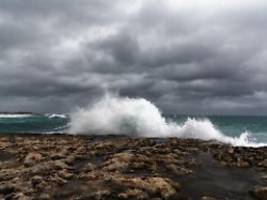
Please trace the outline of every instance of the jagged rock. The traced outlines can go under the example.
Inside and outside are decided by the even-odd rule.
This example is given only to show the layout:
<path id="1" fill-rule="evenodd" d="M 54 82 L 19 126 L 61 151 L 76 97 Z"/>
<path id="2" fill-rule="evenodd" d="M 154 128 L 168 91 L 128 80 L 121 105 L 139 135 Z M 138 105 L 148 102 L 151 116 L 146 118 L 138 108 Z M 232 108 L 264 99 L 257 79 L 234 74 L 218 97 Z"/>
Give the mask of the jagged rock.
<path id="1" fill-rule="evenodd" d="M 24 165 L 30 167 L 28 166 L 32 166 L 37 163 L 41 161 L 43 157 L 41 154 L 37 153 L 30 153 L 25 157 L 24 161 Z"/>
<path id="2" fill-rule="evenodd" d="M 130 162 L 133 157 L 133 155 L 129 153 L 119 153 L 114 155 L 113 156 L 113 157 L 107 161 L 106 161 L 104 165 L 105 165 L 105 169 L 110 171 L 115 170 L 121 170 L 127 168 L 129 166 Z"/>
<path id="3" fill-rule="evenodd" d="M 175 197 L 179 195 L 180 189 L 180 185 L 177 183 L 172 182 L 171 180 L 167 178 L 157 177 L 148 177 L 144 179 L 142 179 L 139 177 L 134 178 L 130 178 L 118 176 L 112 176 L 110 181 L 114 184 L 119 186 L 119 187 L 127 189 L 125 190 L 132 189 L 136 189 L 141 190 L 145 192 L 149 195 L 153 196 L 157 194 L 162 198 L 165 199 L 170 199 Z"/>
<path id="4" fill-rule="evenodd" d="M 266 148 L 248 148 L 234 147 L 220 143 L 210 142 L 205 142 L 197 140 L 172 138 L 168 139 L 142 138 L 132 138 L 109 136 L 82 136 L 54 135 L 22 136 L 16 135 L 10 140 L 9 136 L 0 135 L 0 141 L 5 147 L 0 154 L 1 161 L 0 170 L 0 199 L 18 199 L 22 200 L 33 199 L 99 199 L 103 200 L 112 199 L 136 199 L 143 200 L 192 199 L 215 200 L 215 197 L 225 195 L 225 199 L 240 199 L 234 196 L 228 197 L 227 187 L 219 191 L 217 184 L 212 185 L 212 181 L 222 181 L 219 185 L 229 183 L 229 187 L 236 182 L 243 181 L 242 174 L 247 177 L 246 187 L 251 189 L 256 181 L 266 184 L 266 163 L 267 153 Z M 201 185 L 201 194 L 196 189 L 191 195 L 190 191 L 197 187 L 198 179 L 209 174 L 209 168 L 214 176 L 207 176 L 210 183 Z M 260 200 L 264 199 L 266 189 L 258 187 L 252 194 Z M 249 198 L 249 191 L 236 191 L 245 197 Z M 233 180 L 227 175 L 233 169 Z M 224 178 L 220 179 L 221 174 L 226 174 Z M 181 182 L 183 191 L 177 182 Z M 9 155 L 6 163 L 6 157 L 1 155 Z"/>

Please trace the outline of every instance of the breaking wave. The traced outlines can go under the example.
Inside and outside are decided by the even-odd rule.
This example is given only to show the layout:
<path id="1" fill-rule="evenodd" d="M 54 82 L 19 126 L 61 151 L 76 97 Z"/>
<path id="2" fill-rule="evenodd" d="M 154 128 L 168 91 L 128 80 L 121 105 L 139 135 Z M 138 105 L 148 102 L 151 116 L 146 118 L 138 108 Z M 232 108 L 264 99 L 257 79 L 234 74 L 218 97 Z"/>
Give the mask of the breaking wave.
<path id="1" fill-rule="evenodd" d="M 63 119 L 67 118 L 67 115 L 63 114 L 57 114 L 53 113 L 55 114 L 46 114 L 46 115 L 49 119 L 56 118 L 63 118 Z"/>
<path id="2" fill-rule="evenodd" d="M 183 124 L 178 124 L 173 121 L 170 121 L 163 117 L 159 109 L 154 104 L 147 100 L 142 98 L 135 98 L 119 97 L 111 95 L 106 95 L 97 102 L 85 108 L 80 108 L 70 114 L 70 127 L 69 132 L 73 134 L 85 134 L 104 135 L 108 134 L 129 135 L 143 137 L 167 137 L 192 138 L 206 140 L 216 140 L 222 142 L 231 144 L 235 146 L 254 146 L 252 147 L 266 146 L 267 144 L 261 143 L 257 143 L 250 133 L 246 132 L 242 133 L 239 137 L 232 137 L 224 135 L 209 119 L 202 119 L 188 118 Z"/>
<path id="3" fill-rule="evenodd" d="M 33 115 L 31 114 L 0 114 L 0 118 L 25 118 L 30 117 Z"/>

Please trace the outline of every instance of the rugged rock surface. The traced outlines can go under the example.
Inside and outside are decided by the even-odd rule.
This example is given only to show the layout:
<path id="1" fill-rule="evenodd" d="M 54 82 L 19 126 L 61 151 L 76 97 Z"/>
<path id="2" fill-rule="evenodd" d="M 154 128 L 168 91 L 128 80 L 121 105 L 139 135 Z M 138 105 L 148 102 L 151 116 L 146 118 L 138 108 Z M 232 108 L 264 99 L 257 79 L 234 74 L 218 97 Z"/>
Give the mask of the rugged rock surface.
<path id="1" fill-rule="evenodd" d="M 0 199 L 93 199 L 148 199 L 161 200 L 176 199 L 193 200 L 197 199 L 206 200 L 248 200 L 256 199 L 263 200 L 267 199 L 267 148 L 256 148 L 234 147 L 212 141 L 205 142 L 203 141 L 171 138 L 167 139 L 148 139 L 111 136 L 96 137 L 92 136 L 46 135 L 1 135 L 0 140 Z"/>

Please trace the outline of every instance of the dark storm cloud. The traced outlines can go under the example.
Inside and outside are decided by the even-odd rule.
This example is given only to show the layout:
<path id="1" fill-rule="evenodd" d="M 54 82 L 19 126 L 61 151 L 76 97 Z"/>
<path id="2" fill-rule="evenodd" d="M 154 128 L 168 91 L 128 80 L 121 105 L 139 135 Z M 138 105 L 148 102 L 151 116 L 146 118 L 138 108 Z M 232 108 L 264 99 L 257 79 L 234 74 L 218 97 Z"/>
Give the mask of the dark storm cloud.
<path id="1" fill-rule="evenodd" d="M 214 114 L 267 114 L 267 44 L 264 39 L 267 34 L 267 7 L 263 1 L 217 1 L 205 0 L 198 3 L 192 0 L 187 1 L 175 0 L 162 1 L 158 0 L 132 0 L 128 1 L 80 0 L 76 1 L 68 0 L 50 0 L 46 1 L 26 0 L 1 0 L 0 8 L 0 110 L 25 110 L 47 112 L 67 112 L 77 106 L 83 106 L 99 97 L 107 90 L 118 92 L 123 96 L 144 97 L 154 102 L 162 109 L 167 112 Z"/>

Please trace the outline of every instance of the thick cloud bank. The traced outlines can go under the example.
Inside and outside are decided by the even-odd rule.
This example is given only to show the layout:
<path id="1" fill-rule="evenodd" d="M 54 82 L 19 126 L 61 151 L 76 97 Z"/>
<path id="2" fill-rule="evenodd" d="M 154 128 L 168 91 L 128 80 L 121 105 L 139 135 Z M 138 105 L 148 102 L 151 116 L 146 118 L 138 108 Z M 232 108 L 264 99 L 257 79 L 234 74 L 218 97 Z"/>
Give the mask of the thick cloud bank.
<path id="1" fill-rule="evenodd" d="M 252 146 L 256 147 L 261 146 L 265 146 L 266 144 L 255 143 L 249 140 L 249 135 L 245 132 L 240 135 L 240 137 L 229 137 L 220 132 L 208 119 L 198 120 L 189 118 L 184 124 L 178 124 L 174 122 L 167 121 L 161 114 L 158 108 L 152 103 L 144 99 L 128 98 L 117 97 L 108 95 L 101 99 L 97 102 L 85 108 L 81 108 L 77 110 L 70 115 L 70 128 L 69 133 L 74 134 L 105 135 L 114 134 L 143 137 L 167 137 L 190 138 L 195 138 L 205 140 L 216 140 L 238 146 Z"/>
<path id="2" fill-rule="evenodd" d="M 107 89 L 118 92 L 123 96 L 138 97 L 143 97 L 152 101 L 165 112 L 213 114 L 267 114 L 267 70 L 266 66 L 267 50 L 266 38 L 267 32 L 267 9 L 266 2 L 262 0 L 234 0 L 215 1 L 209 0 L 196 1 L 192 0 L 185 1 L 179 0 L 116 0 L 112 1 L 96 0 L 48 0 L 43 2 L 32 0 L 0 0 L 0 111 L 18 111 L 67 112 L 75 106 L 83 106 L 100 96 Z"/>

